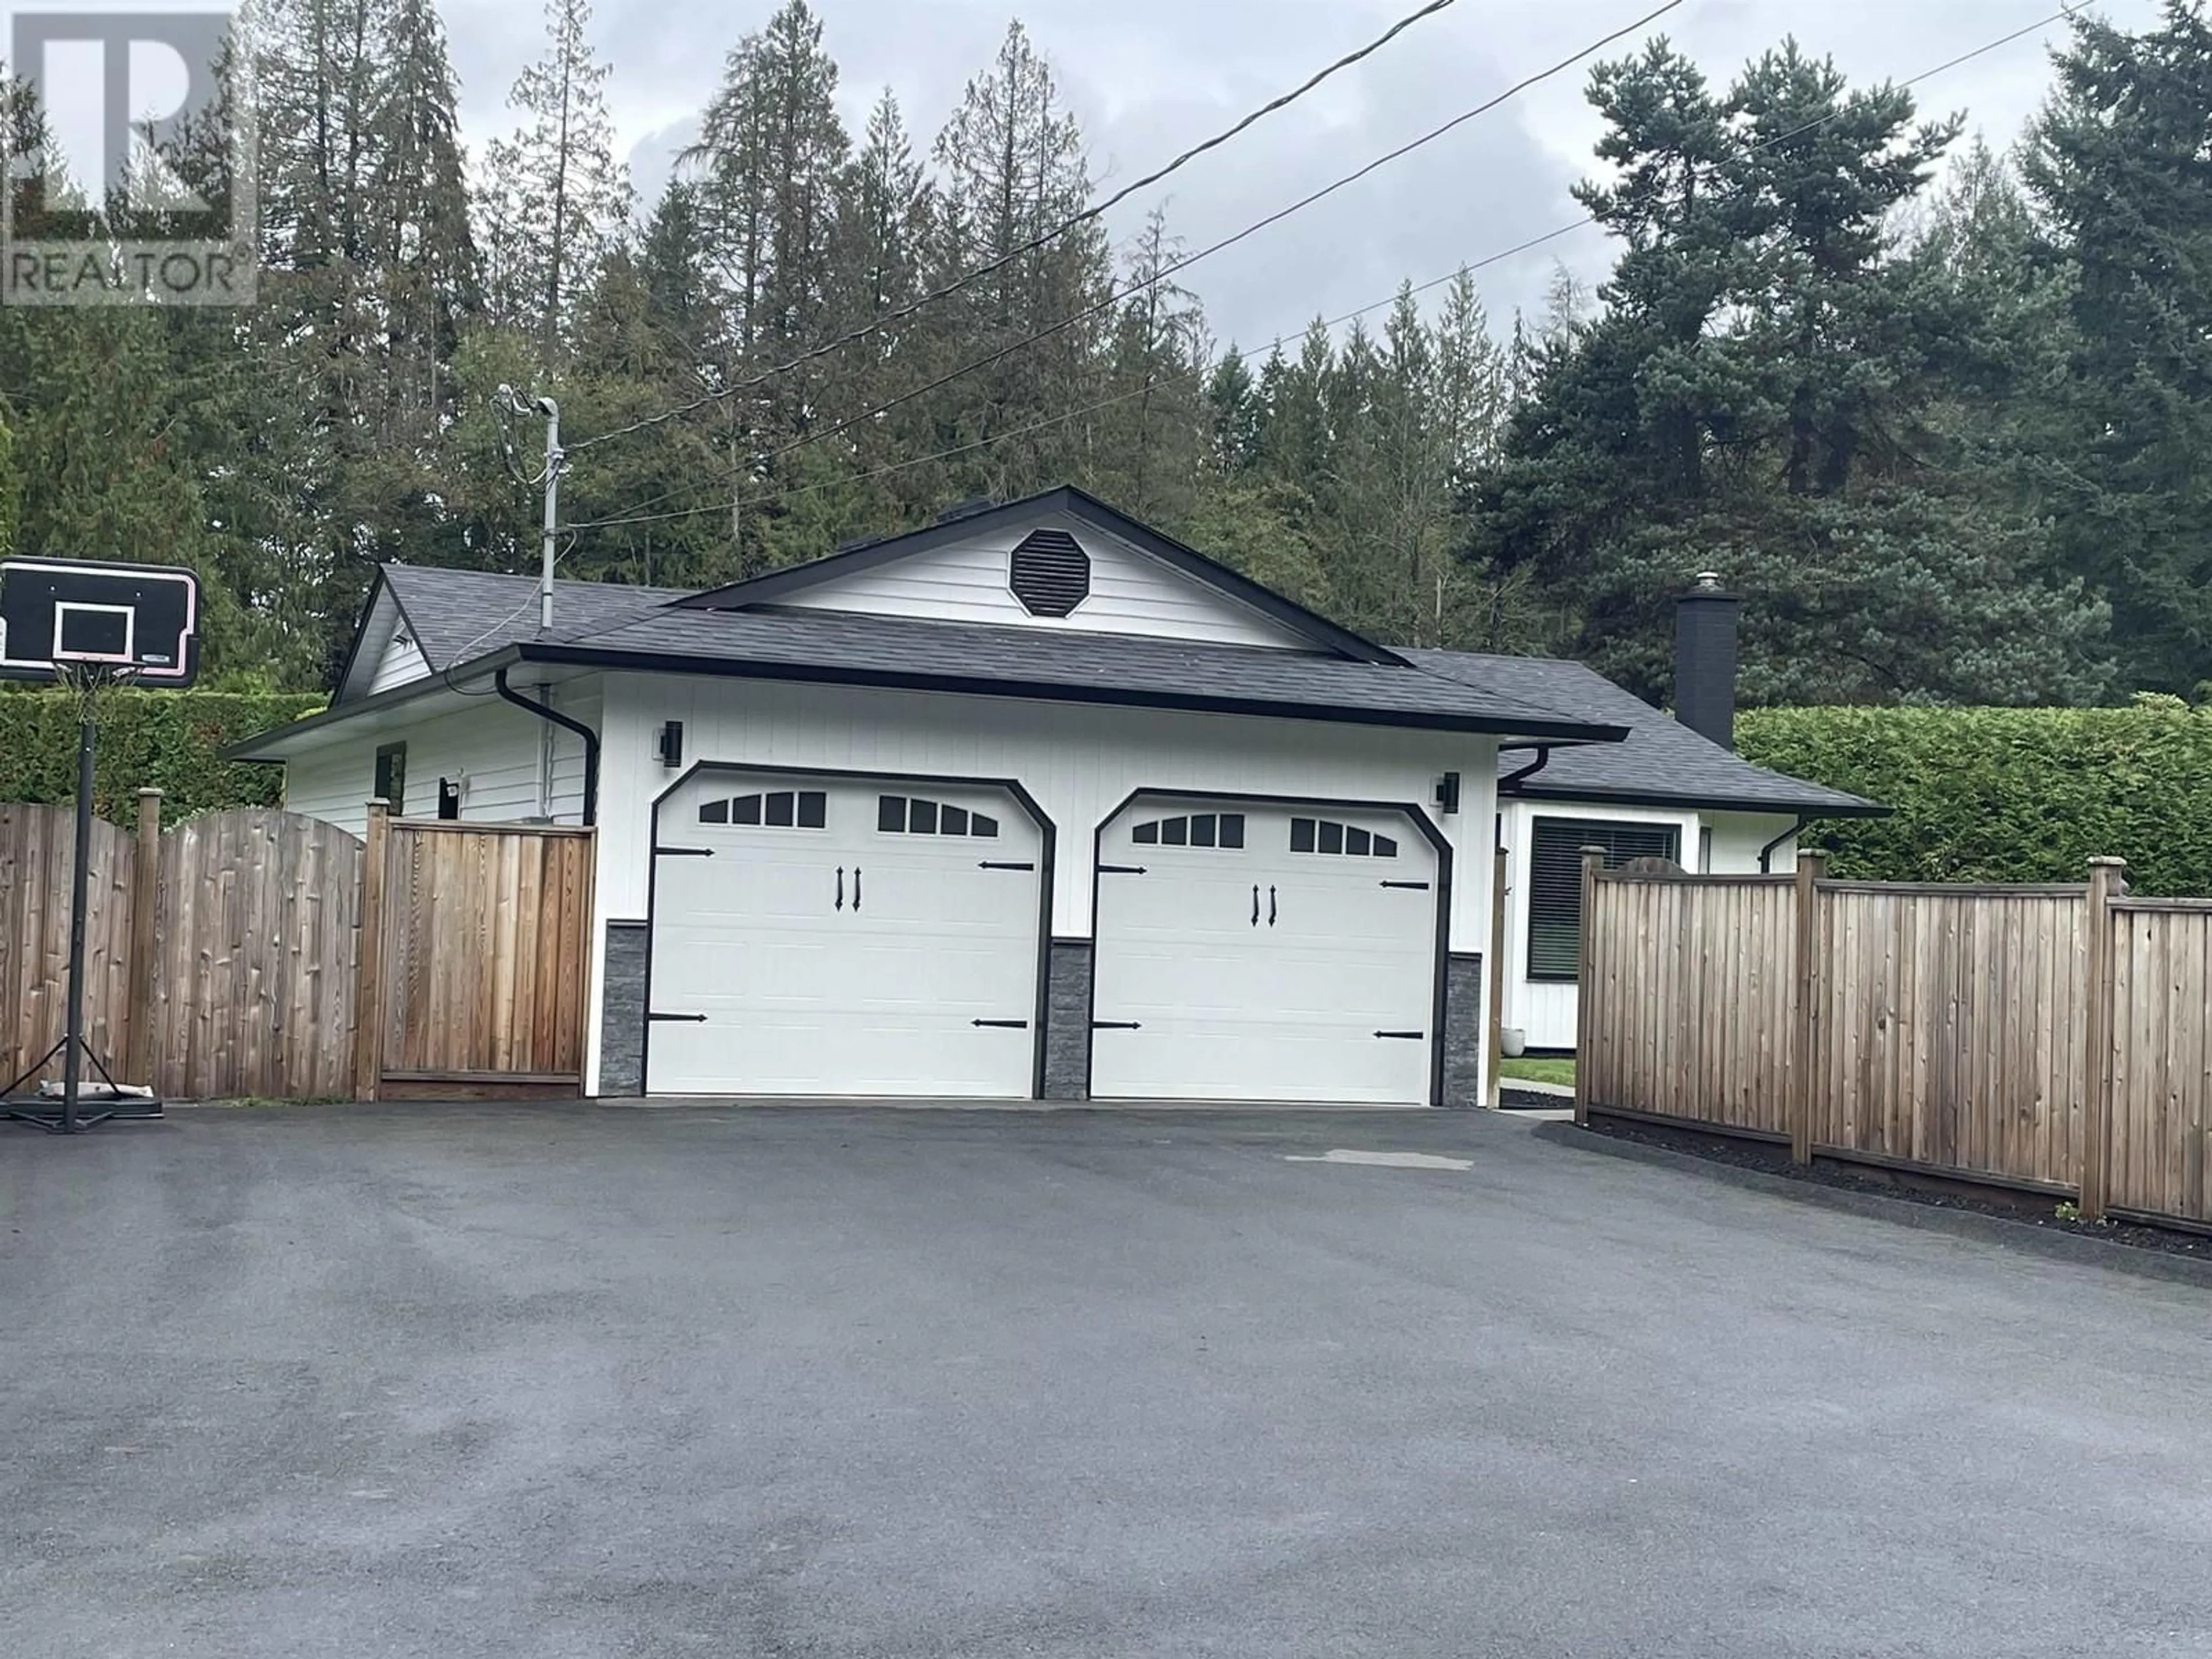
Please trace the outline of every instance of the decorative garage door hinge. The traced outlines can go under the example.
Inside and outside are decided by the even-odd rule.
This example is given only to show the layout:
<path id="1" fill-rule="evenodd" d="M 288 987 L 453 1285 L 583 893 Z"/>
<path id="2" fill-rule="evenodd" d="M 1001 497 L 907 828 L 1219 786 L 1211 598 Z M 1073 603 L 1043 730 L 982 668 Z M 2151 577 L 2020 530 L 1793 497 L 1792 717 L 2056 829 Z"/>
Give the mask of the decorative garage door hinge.
<path id="1" fill-rule="evenodd" d="M 1380 884 L 1383 889 L 1426 891 L 1431 890 L 1431 883 L 1425 882 L 1383 880 Z"/>
<path id="2" fill-rule="evenodd" d="M 979 868 L 987 871 L 1015 872 L 1034 872 L 1036 866 L 1033 862 L 1008 862 L 985 860 L 979 864 Z"/>
<path id="3" fill-rule="evenodd" d="M 972 1023 L 975 1028 L 1012 1030 L 1029 1030 L 1029 1022 L 1025 1020 L 1006 1020 L 976 1018 Z"/>
<path id="4" fill-rule="evenodd" d="M 1094 1021 L 1092 1024 L 1093 1030 L 1132 1030 L 1142 1029 L 1139 1022 Z"/>
<path id="5" fill-rule="evenodd" d="M 1376 1039 L 1419 1041 L 1425 1038 L 1425 1033 L 1422 1031 L 1393 1031 L 1377 1030 L 1373 1034 Z"/>
<path id="6" fill-rule="evenodd" d="M 676 847 L 655 847 L 653 850 L 653 857 L 687 857 L 707 858 L 714 856 L 714 849 Z"/>
<path id="7" fill-rule="evenodd" d="M 648 1021 L 652 1023 L 707 1023 L 709 1017 L 702 1013 L 684 1014 L 653 1012 L 647 1015 Z"/>
<path id="8" fill-rule="evenodd" d="M 1100 875 L 1120 874 L 1143 875 L 1149 872 L 1145 866 L 1130 866 L 1106 864 L 1101 864 L 1096 867 Z"/>

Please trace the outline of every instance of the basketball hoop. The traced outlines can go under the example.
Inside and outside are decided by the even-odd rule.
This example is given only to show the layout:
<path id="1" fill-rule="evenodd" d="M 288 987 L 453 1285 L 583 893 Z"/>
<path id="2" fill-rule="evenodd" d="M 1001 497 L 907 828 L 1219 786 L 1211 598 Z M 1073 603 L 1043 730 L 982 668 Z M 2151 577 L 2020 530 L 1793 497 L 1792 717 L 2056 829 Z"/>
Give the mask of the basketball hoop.
<path id="1" fill-rule="evenodd" d="M 114 1117 L 160 1117 L 163 1104 L 152 1096 L 133 1096 L 117 1084 L 83 1034 L 88 871 L 97 736 L 96 702 L 100 690 L 117 684 L 181 690 L 196 682 L 198 662 L 199 587 L 196 574 L 187 569 L 73 560 L 0 560 L 0 679 L 68 687 L 76 696 L 79 726 L 66 1028 L 64 1037 L 0 1091 L 0 1115 L 62 1134 L 75 1134 Z M 59 1103 L 46 1096 L 10 1098 L 59 1054 L 65 1072 Z M 88 1115 L 82 1111 L 87 1058 L 106 1085 L 100 1102 L 109 1109 Z"/>

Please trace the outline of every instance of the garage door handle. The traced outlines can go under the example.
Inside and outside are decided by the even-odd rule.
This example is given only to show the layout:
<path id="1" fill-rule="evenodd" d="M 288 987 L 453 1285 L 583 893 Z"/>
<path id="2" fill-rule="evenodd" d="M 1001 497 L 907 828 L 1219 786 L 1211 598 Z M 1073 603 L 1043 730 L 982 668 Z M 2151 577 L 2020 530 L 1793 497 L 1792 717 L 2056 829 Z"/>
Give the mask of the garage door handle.
<path id="1" fill-rule="evenodd" d="M 1276 924 L 1277 919 L 1277 889 L 1272 885 L 1268 888 L 1268 924 L 1272 929 Z"/>
<path id="2" fill-rule="evenodd" d="M 1255 884 L 1252 890 L 1253 898 L 1253 906 L 1251 920 L 1251 925 L 1256 928 L 1260 919 L 1260 891 L 1258 884 Z"/>
<path id="3" fill-rule="evenodd" d="M 862 896 L 861 879 L 862 872 L 860 866 L 855 866 L 853 872 L 853 908 L 856 914 L 860 910 Z"/>
<path id="4" fill-rule="evenodd" d="M 842 866 L 838 866 L 836 872 L 836 908 L 840 913 L 843 909 L 845 902 L 844 890 L 844 872 Z"/>

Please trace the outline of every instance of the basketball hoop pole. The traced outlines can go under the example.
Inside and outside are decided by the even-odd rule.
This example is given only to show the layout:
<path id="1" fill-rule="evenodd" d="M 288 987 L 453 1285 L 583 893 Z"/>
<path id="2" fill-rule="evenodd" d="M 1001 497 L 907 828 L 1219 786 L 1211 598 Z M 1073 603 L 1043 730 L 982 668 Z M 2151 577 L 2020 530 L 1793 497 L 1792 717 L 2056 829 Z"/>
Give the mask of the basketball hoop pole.
<path id="1" fill-rule="evenodd" d="M 82 1127 L 79 1109 L 82 1080 L 84 980 L 94 771 L 97 732 L 91 689 L 86 688 L 81 701 L 74 833 L 70 954 L 68 974 L 64 1098 L 61 1133 L 77 1133 Z"/>
<path id="2" fill-rule="evenodd" d="M 93 1054 L 84 1035 L 84 1006 L 90 859 L 97 734 L 94 693 L 100 679 L 89 674 L 76 684 L 80 712 L 71 896 L 70 955 L 66 988 L 65 1034 L 63 1042 L 0 1091 L 1 1100 L 61 1054 L 64 1067 L 64 1094 L 58 1116 L 47 1109 L 17 1107 L 3 1115 L 66 1136 L 84 1132 L 118 1115 L 114 1109 L 87 1116 L 81 1109 L 84 1059 L 91 1057 L 112 1099 L 120 1096 L 105 1066 Z M 151 1115 L 160 1115 L 157 1103 Z"/>

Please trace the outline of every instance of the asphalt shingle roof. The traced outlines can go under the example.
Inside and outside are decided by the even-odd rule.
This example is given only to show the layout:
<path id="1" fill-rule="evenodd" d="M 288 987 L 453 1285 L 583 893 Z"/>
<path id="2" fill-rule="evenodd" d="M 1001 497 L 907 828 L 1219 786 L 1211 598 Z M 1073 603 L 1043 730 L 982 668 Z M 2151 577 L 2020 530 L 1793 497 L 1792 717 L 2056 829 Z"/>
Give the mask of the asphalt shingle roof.
<path id="1" fill-rule="evenodd" d="M 535 577 L 432 568 L 386 565 L 382 575 L 433 670 L 446 672 L 514 647 L 539 659 L 586 662 L 617 657 L 672 671 L 908 685 L 988 694 L 1218 709 L 1290 718 L 1607 740 L 1621 730 L 1617 724 L 1568 716 L 1504 684 L 1473 686 L 1400 663 L 1355 661 L 1323 648 L 1310 652 L 762 605 L 732 611 L 677 607 L 691 592 L 576 580 L 556 583 L 554 629 L 538 629 Z"/>
<path id="2" fill-rule="evenodd" d="M 1475 687 L 1413 667 L 1352 661 L 1327 653 L 810 610 L 760 607 L 738 612 L 658 608 L 599 630 L 544 642 L 574 649 L 790 671 L 802 676 L 958 683 L 960 690 L 1005 685 L 1011 693 L 1176 703 L 1235 705 L 1258 712 L 1463 729 L 1607 735 L 1618 723 L 1564 715 L 1546 704 L 1495 686 Z"/>
<path id="3" fill-rule="evenodd" d="M 1870 800 L 1759 767 L 1690 730 L 1582 664 L 1560 659 L 1496 656 L 1412 648 L 1401 653 L 1426 671 L 1483 690 L 1505 684 L 1570 718 L 1626 726 L 1631 732 L 1626 743 L 1557 748 L 1544 769 L 1517 787 L 1526 797 L 1598 801 L 1611 799 L 1838 816 L 1872 815 L 1886 810 Z M 1522 752 L 1501 756 L 1500 775 L 1527 767 L 1531 757 Z"/>
<path id="4" fill-rule="evenodd" d="M 539 638 L 537 577 L 434 568 L 386 564 L 381 574 L 432 669 L 441 671 L 511 644 Z M 690 591 L 605 582 L 563 580 L 556 582 L 556 628 L 551 638 L 606 628 L 629 617 L 688 596 Z"/>

